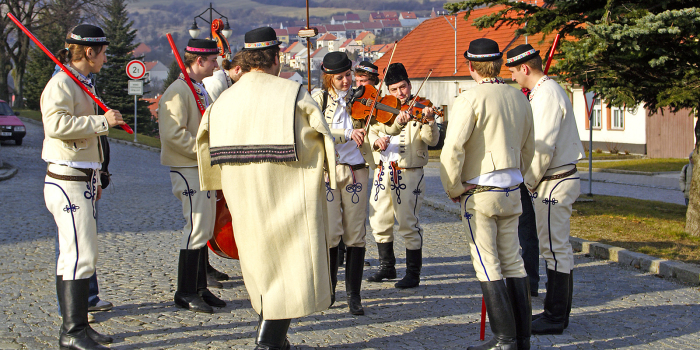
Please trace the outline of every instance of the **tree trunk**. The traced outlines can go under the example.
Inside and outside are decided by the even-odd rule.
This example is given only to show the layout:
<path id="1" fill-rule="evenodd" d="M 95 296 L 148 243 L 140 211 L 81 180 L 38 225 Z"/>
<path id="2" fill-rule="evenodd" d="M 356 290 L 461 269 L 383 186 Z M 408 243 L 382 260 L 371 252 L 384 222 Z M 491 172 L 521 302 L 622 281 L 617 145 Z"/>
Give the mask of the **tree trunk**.
<path id="1" fill-rule="evenodd" d="M 689 203 L 686 215 L 686 226 L 685 228 L 686 232 L 693 236 L 700 237 L 700 193 L 697 192 L 700 190 L 700 166 L 698 166 L 700 159 L 700 155 L 698 147 L 700 142 L 700 117 L 695 125 L 695 134 L 696 142 L 692 157 L 693 168 L 691 184 L 689 195 Z M 696 114 L 700 112 L 700 108 L 696 110 Z"/>

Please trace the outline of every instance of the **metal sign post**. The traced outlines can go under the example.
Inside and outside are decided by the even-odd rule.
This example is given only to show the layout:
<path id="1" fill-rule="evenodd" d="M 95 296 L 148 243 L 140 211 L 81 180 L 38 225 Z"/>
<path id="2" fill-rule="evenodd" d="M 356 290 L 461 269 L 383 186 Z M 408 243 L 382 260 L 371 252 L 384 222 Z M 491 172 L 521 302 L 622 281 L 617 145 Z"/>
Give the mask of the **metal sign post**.
<path id="1" fill-rule="evenodd" d="M 138 96 L 143 94 L 143 80 L 129 80 L 128 91 L 129 95 L 134 95 L 134 142 L 137 142 L 137 106 Z"/>

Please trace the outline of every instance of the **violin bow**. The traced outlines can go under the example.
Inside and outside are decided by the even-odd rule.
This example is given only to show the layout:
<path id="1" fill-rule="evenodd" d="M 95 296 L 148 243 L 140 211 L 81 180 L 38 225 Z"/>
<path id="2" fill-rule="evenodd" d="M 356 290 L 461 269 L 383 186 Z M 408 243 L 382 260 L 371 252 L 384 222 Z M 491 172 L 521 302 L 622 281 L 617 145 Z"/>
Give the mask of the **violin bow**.
<path id="1" fill-rule="evenodd" d="M 384 75 L 377 89 L 377 93 L 372 104 L 369 115 L 368 114 L 365 129 L 366 135 L 369 131 L 369 127 L 371 120 L 373 114 L 382 88 L 386 77 L 386 72 L 391 64 L 397 45 L 399 41 L 395 41 L 394 46 L 388 62 L 386 67 L 384 71 Z"/>
<path id="2" fill-rule="evenodd" d="M 411 110 L 414 106 L 417 101 L 419 95 L 418 95 L 424 84 L 429 78 L 431 75 L 433 71 L 433 69 L 430 69 L 427 75 L 424 79 L 419 88 L 415 94 L 414 97 L 409 106 L 409 110 Z"/>

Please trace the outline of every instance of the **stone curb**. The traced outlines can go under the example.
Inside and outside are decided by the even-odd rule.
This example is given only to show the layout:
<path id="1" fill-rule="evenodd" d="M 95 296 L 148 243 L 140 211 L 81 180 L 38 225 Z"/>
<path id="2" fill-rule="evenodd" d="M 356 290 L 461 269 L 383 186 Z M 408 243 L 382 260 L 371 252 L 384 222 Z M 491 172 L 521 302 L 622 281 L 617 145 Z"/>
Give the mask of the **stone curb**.
<path id="1" fill-rule="evenodd" d="M 6 162 L 3 162 L 3 166 L 1 167 L 0 168 L 0 181 L 2 181 L 10 179 L 15 176 L 18 172 L 18 168 L 17 168 Z"/>
<path id="2" fill-rule="evenodd" d="M 584 239 L 575 237 L 570 237 L 570 242 L 573 249 L 597 258 L 614 261 L 622 265 L 634 267 L 643 271 L 670 278 L 675 278 L 681 281 L 695 285 L 700 285 L 700 267 L 674 260 L 667 260 L 650 256 L 645 254 L 630 251 L 626 249 Z M 457 206 L 453 207 L 429 198 L 424 198 L 424 203 L 432 207 L 446 212 L 451 214 L 460 215 L 460 210 Z"/>
<path id="3" fill-rule="evenodd" d="M 636 175 L 640 175 L 651 176 L 664 174 L 666 172 L 651 172 L 635 171 L 615 169 L 597 168 L 592 168 L 591 171 L 593 172 L 614 173 L 619 174 Z M 583 171 L 588 172 L 588 166 L 576 166 L 582 173 Z"/>
<path id="4" fill-rule="evenodd" d="M 111 143 L 112 142 L 137 147 L 146 150 L 154 152 L 160 152 L 160 148 L 148 146 L 143 144 L 133 142 L 114 138 L 107 136 Z M 37 125 L 43 125 L 43 123 L 39 121 L 29 118 L 20 116 L 19 118 L 23 121 L 26 122 Z"/>

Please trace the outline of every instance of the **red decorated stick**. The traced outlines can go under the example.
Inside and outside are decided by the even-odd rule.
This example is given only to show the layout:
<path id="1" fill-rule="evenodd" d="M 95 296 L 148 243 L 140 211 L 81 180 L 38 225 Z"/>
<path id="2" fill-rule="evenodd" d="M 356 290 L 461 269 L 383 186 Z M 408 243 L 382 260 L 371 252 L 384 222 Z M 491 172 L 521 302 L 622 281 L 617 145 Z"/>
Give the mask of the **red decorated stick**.
<path id="1" fill-rule="evenodd" d="M 486 307 L 483 296 L 482 299 L 481 317 L 480 334 L 480 341 L 484 341 L 485 337 L 485 333 L 486 313 Z"/>
<path id="2" fill-rule="evenodd" d="M 553 57 L 555 51 L 558 44 L 560 38 L 560 34 L 557 34 L 555 38 L 550 52 L 547 61 L 544 72 L 545 76 L 547 74 L 551 64 Z"/>
<path id="3" fill-rule="evenodd" d="M 110 109 L 67 69 L 64 64 L 59 61 L 26 27 L 14 16 L 9 13 L 7 15 L 29 38 L 57 65 L 85 92 L 89 95 L 98 106 L 106 112 Z M 133 130 L 126 124 L 121 125 L 123 130 L 130 134 L 133 134 Z"/>
<path id="4" fill-rule="evenodd" d="M 166 36 L 168 40 L 174 55 L 179 66 L 182 72 L 185 79 L 184 79 L 191 91 L 195 99 L 198 109 L 203 116 L 205 109 L 200 100 L 198 95 L 195 90 L 188 73 L 177 48 L 175 44 L 171 34 L 167 32 Z"/>

